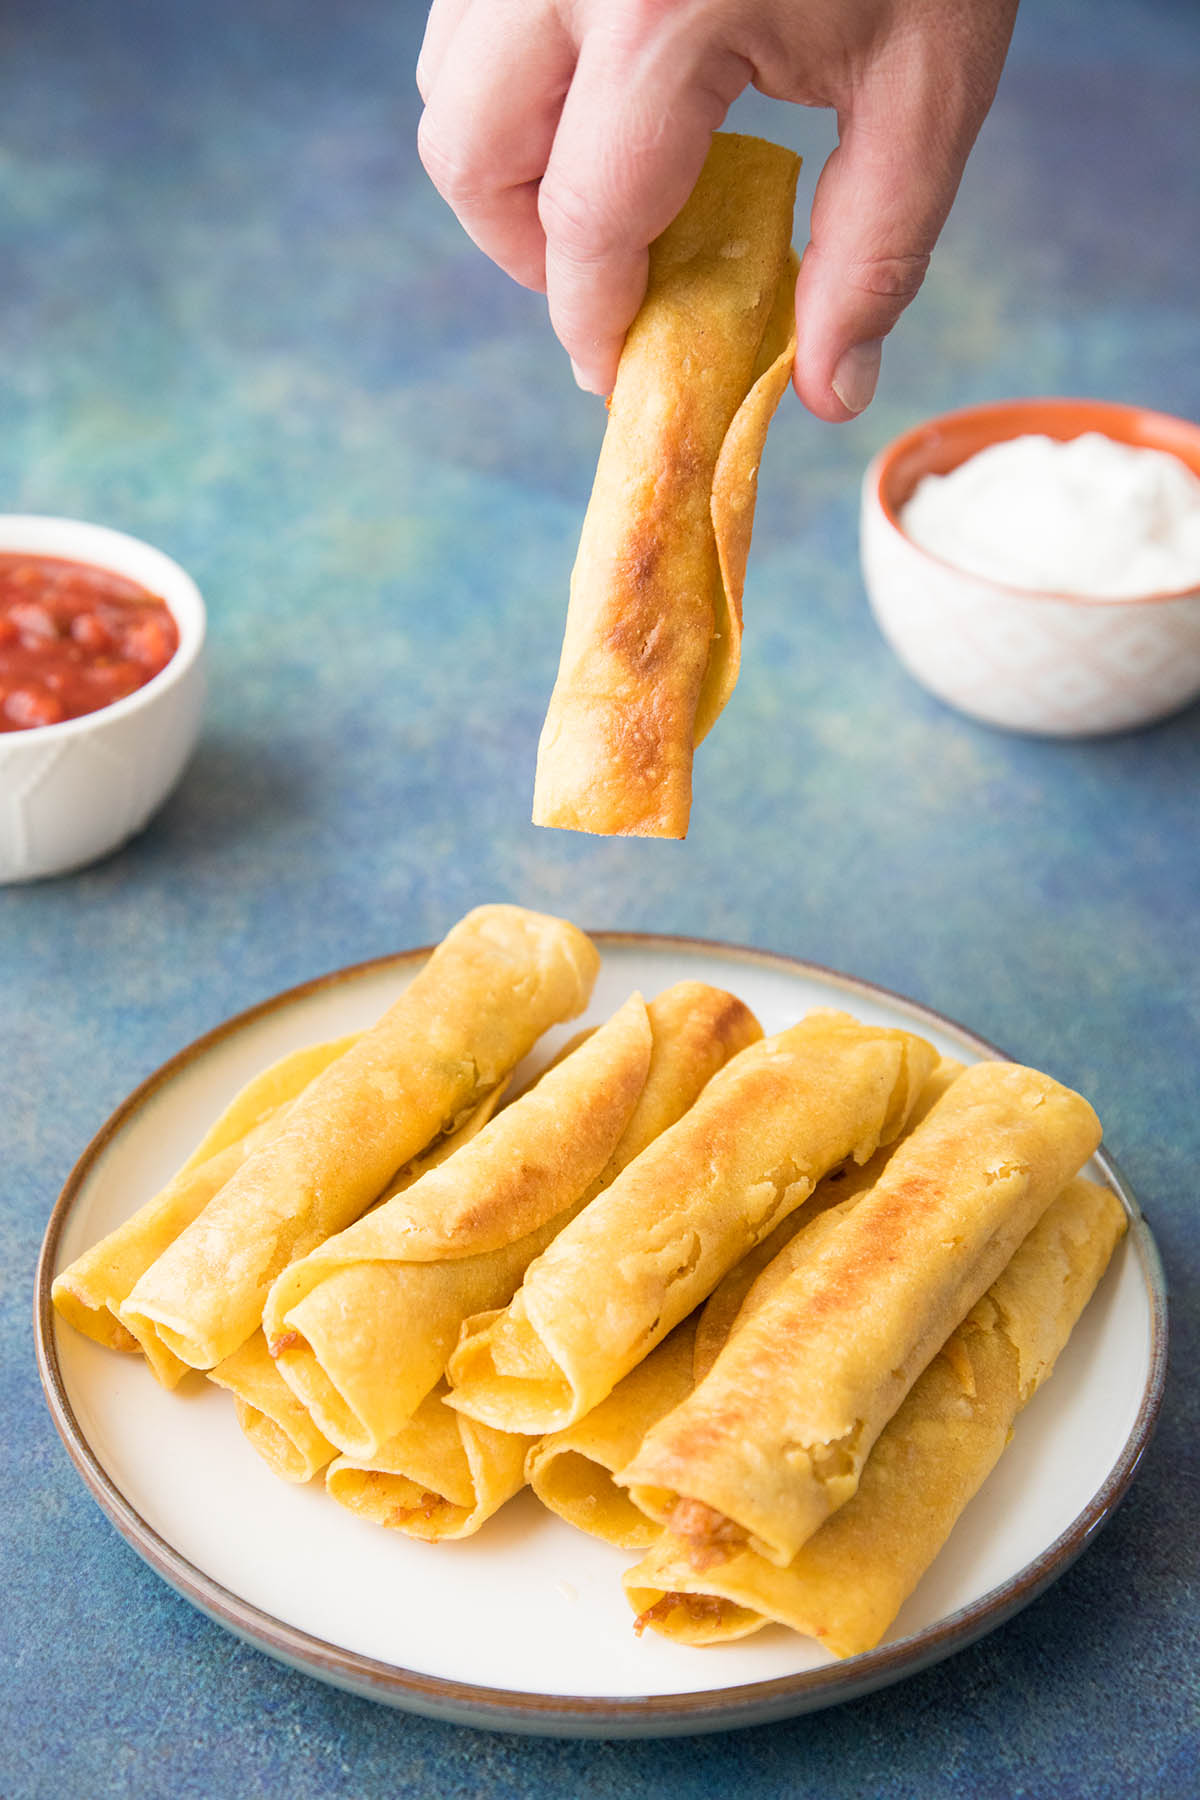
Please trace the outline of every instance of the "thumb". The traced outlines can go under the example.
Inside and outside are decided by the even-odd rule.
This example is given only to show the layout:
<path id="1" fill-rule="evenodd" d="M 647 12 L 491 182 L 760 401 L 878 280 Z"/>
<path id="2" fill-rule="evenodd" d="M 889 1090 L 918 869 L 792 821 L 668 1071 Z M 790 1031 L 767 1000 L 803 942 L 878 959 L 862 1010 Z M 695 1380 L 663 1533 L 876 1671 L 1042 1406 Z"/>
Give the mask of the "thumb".
<path id="1" fill-rule="evenodd" d="M 797 283 L 798 344 L 794 380 L 800 399 L 820 417 L 836 423 L 862 412 L 873 396 L 883 340 L 920 289 L 935 243 L 953 202 L 969 154 L 995 91 L 1012 27 L 1015 0 L 979 0 L 976 8 L 941 13 L 936 27 L 892 44 L 860 77 L 839 116 L 839 144 L 824 166 L 814 195 L 810 236 Z"/>
<path id="2" fill-rule="evenodd" d="M 965 160 L 905 141 L 894 125 L 853 116 L 844 124 L 838 145 L 823 168 L 813 199 L 810 241 L 803 255 L 796 291 L 797 335 L 795 386 L 800 398 L 817 416 L 836 423 L 861 413 L 874 395 L 883 341 L 922 285 L 934 244 L 951 206 Z"/>

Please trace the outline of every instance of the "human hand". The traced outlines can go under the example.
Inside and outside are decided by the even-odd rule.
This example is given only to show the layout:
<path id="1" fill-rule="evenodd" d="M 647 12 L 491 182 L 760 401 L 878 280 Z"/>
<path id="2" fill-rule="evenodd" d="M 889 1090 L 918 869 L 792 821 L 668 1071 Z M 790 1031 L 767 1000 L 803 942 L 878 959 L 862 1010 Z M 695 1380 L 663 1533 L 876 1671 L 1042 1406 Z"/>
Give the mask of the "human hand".
<path id="1" fill-rule="evenodd" d="M 623 339 L 645 292 L 649 244 L 674 218 L 693 188 L 712 136 L 736 97 L 748 84 L 775 98 L 836 110 L 840 140 L 818 179 L 797 289 L 798 344 L 793 384 L 804 403 L 821 418 L 840 422 L 863 410 L 874 393 L 882 341 L 918 290 L 1003 66 L 1018 0 L 433 0 L 416 77 L 425 106 L 417 142 L 426 169 L 475 242 L 521 284 L 546 292 L 552 325 L 571 358 L 580 386 L 610 393 Z"/>

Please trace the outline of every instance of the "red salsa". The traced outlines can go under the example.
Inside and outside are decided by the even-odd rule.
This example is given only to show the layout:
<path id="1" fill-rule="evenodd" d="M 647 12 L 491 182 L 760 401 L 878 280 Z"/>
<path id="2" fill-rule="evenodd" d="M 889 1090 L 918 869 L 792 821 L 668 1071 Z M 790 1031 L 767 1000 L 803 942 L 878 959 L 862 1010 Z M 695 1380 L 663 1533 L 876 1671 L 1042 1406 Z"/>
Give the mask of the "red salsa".
<path id="1" fill-rule="evenodd" d="M 0 555 L 0 731 L 14 731 L 52 724 L 91 713 L 131 694 L 160 672 L 179 646 L 178 626 L 163 600 L 129 579 L 102 568 L 57 558 L 5 552 Z"/>

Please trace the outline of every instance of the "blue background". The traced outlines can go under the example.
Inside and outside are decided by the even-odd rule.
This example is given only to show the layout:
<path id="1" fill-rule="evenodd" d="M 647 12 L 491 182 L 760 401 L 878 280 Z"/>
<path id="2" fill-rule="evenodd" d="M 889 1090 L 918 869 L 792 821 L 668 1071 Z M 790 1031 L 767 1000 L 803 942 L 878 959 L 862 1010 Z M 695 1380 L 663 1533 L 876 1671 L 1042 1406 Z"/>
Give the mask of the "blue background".
<path id="1" fill-rule="evenodd" d="M 903 674 L 870 623 L 857 564 L 857 487 L 870 454 L 920 417 L 977 399 L 1042 392 L 1104 395 L 1200 418 L 1200 8 L 1188 0 L 1044 0 L 1021 17 L 1005 76 L 922 295 L 888 343 L 878 401 L 858 423 L 829 428 L 785 400 L 763 466 L 740 688 L 697 760 L 697 799 L 686 845 L 594 840 L 538 831 L 528 822 L 534 748 L 558 655 L 568 573 L 603 426 L 603 406 L 576 390 L 536 298 L 512 285 L 473 249 L 425 179 L 414 152 L 422 7 L 403 0 L 9 0 L 0 29 L 0 508 L 94 518 L 157 542 L 195 573 L 211 609 L 211 696 L 202 744 L 178 792 L 144 836 L 102 866 L 56 882 L 0 891 L 2 1411 L 0 1794 L 177 1796 L 697 1796 L 1016 1796 L 1194 1795 L 1200 1782 L 1196 1665 L 1198 1485 L 1197 1026 L 1200 1013 L 1200 709 L 1140 735 L 1065 744 L 992 733 L 943 708 Z M 776 949 L 861 975 L 925 1002 L 1088 1093 L 1159 1240 L 1172 1288 L 1174 1371 L 1157 1437 L 1128 1501 L 1086 1556 L 1031 1609 L 946 1664 L 842 1709 L 736 1735 L 658 1743 L 541 1743 L 442 1727 L 339 1694 L 244 1647 L 172 1594 L 111 1530 L 73 1473 L 39 1395 L 28 1324 L 33 1266 L 48 1212 L 78 1153 L 123 1096 L 170 1053 L 232 1012 L 321 971 L 433 938 L 482 899 L 514 899 L 600 926 L 700 934 Z M 829 118 L 747 97 L 731 121 L 803 149 L 802 207 L 833 139 Z"/>

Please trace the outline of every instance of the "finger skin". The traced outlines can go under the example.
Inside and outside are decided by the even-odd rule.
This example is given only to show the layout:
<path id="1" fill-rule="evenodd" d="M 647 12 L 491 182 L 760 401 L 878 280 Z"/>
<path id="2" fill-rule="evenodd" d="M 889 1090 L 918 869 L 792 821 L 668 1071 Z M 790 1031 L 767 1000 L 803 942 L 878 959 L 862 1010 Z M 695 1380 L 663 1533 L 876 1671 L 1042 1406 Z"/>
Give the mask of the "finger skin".
<path id="1" fill-rule="evenodd" d="M 416 84 L 422 100 L 427 100 L 448 46 L 468 11 L 470 0 L 433 0 L 426 23 L 426 28 L 415 71 Z"/>
<path id="2" fill-rule="evenodd" d="M 465 7 L 449 35 L 437 37 L 428 65 L 426 106 L 418 128 L 418 150 L 427 172 L 474 242 L 518 282 L 538 290 L 545 287 L 545 241 L 537 210 L 538 189 L 554 143 L 560 113 L 574 70 L 574 46 L 563 30 L 554 5 L 526 0 L 490 0 Z"/>
<path id="3" fill-rule="evenodd" d="M 732 99 L 749 83 L 775 98 L 836 110 L 840 141 L 818 179 L 797 291 L 796 392 L 815 415 L 836 422 L 855 416 L 871 398 L 882 343 L 918 290 L 1003 67 L 1018 0 L 433 0 L 418 75 L 426 106 L 419 133 L 421 160 L 473 239 L 519 282 L 546 290 L 551 320 L 584 388 L 611 392 L 622 340 L 645 292 L 648 246 L 682 207 Z"/>
<path id="4" fill-rule="evenodd" d="M 611 393 L 623 338 L 645 295 L 649 245 L 675 217 L 694 187 L 714 133 L 751 73 L 744 59 L 692 40 L 678 18 L 671 15 L 655 35 L 630 44 L 617 33 L 593 33 L 582 46 L 540 191 L 539 216 L 546 235 L 546 283 L 552 325 L 570 355 L 579 384 L 597 393 Z"/>
<path id="5" fill-rule="evenodd" d="M 797 284 L 797 348 L 793 385 L 802 401 L 819 417 L 837 423 L 856 416 L 870 399 L 874 384 L 859 373 L 863 391 L 853 397 L 838 372 L 860 361 L 878 361 L 879 347 L 918 292 L 1001 73 L 1016 7 L 1005 0 L 977 6 L 969 20 L 957 15 L 928 37 L 911 38 L 870 66 L 851 103 L 839 115 L 839 143 L 822 170 L 814 196 L 809 239 Z"/>

